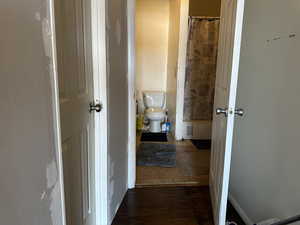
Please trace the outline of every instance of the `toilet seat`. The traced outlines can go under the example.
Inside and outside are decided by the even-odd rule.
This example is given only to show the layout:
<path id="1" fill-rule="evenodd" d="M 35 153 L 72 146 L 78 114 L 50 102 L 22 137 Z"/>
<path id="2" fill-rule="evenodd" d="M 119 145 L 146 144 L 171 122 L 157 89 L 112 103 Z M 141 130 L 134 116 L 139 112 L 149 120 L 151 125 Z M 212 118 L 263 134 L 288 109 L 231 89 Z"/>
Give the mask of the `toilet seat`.
<path id="1" fill-rule="evenodd" d="M 165 116 L 165 110 L 160 108 L 148 108 L 150 109 L 146 109 L 146 115 L 149 119 L 158 120 L 163 120 Z"/>
<path id="2" fill-rule="evenodd" d="M 165 110 L 161 108 L 148 108 L 147 110 L 146 108 L 146 113 L 165 113 Z"/>

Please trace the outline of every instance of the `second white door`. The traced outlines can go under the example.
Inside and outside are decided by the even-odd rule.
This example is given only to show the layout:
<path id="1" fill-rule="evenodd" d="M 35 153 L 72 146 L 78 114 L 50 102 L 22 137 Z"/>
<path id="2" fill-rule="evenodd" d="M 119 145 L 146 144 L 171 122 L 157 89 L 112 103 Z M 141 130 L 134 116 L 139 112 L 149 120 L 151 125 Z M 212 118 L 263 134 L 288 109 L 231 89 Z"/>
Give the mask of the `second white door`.
<path id="1" fill-rule="evenodd" d="M 93 101 L 93 92 L 92 55 L 91 24 L 91 0 L 55 0 L 55 7 L 56 30 L 57 44 L 57 53 L 59 84 L 60 112 L 61 120 L 62 141 L 64 172 L 64 179 L 67 225 L 95 225 L 95 155 L 94 138 L 95 134 L 94 127 L 94 114 L 89 112 L 89 103 Z"/>
<path id="2" fill-rule="evenodd" d="M 235 106 L 239 64 L 242 29 L 244 6 L 244 0 L 223 0 L 221 3 L 221 17 L 218 59 L 215 92 L 214 109 L 215 113 L 213 117 L 212 148 L 210 175 L 210 189 L 213 208 L 213 214 L 215 225 L 225 225 L 226 219 L 226 214 L 229 178 L 231 158 L 232 140 L 235 115 Z"/>

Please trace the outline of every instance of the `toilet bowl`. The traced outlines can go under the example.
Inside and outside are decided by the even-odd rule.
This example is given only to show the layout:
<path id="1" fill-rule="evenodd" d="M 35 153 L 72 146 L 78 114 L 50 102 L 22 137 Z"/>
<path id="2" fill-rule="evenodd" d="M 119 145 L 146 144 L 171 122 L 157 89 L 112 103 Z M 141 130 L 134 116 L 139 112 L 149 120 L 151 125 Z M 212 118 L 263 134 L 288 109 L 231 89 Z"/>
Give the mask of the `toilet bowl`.
<path id="1" fill-rule="evenodd" d="M 143 92 L 143 99 L 145 107 L 145 114 L 146 118 L 150 121 L 150 132 L 155 133 L 157 133 L 161 132 L 161 124 L 164 120 L 166 115 L 166 109 L 164 108 L 165 104 L 165 94 L 164 92 L 156 91 L 147 91 Z"/>
<path id="2" fill-rule="evenodd" d="M 150 123 L 150 132 L 156 133 L 161 132 L 161 123 L 164 119 L 166 114 L 165 111 L 165 110 L 158 108 L 150 108 L 146 110 L 146 117 L 149 119 Z"/>

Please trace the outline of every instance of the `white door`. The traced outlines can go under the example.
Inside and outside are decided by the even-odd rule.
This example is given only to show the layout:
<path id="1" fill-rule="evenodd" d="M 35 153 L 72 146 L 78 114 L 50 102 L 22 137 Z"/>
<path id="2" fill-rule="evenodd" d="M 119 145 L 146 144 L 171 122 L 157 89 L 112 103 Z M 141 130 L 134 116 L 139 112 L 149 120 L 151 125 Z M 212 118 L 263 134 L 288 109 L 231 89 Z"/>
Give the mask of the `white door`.
<path id="1" fill-rule="evenodd" d="M 91 28 L 91 0 L 56 0 L 55 5 L 56 33 L 57 41 L 58 74 L 59 78 L 59 89 L 61 120 L 62 141 L 64 172 L 64 179 L 66 210 L 67 225 L 95 225 L 95 155 L 94 138 L 95 134 L 94 127 L 94 113 L 89 113 L 89 103 L 93 101 L 92 51 Z"/>
<path id="2" fill-rule="evenodd" d="M 244 6 L 244 0 L 223 0 L 221 8 L 221 21 L 220 28 L 219 49 L 217 67 L 214 110 L 216 112 L 213 118 L 212 145 L 212 149 L 210 175 L 210 190 L 213 208 L 214 221 L 216 225 L 224 225 L 226 220 L 226 214 L 230 168 L 232 141 L 235 112 L 235 107 L 238 73 L 241 38 L 242 30 Z"/>

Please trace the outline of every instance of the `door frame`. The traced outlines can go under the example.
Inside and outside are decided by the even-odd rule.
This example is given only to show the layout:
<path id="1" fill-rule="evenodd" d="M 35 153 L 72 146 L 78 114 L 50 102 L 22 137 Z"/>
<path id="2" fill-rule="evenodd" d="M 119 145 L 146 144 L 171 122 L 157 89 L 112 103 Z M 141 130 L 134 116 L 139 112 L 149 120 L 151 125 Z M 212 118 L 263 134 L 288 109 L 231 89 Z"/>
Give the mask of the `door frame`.
<path id="1" fill-rule="evenodd" d="M 95 225 L 101 224 L 106 225 L 108 224 L 108 161 L 108 153 L 107 132 L 108 128 L 107 117 L 107 81 L 106 58 L 106 0 L 91 0 L 91 17 L 93 54 L 92 58 L 93 64 L 94 101 L 103 105 L 102 112 L 94 114 L 95 118 L 95 179 L 96 198 L 95 202 L 96 220 Z M 54 106 L 54 119 L 53 124 L 56 132 L 55 137 L 57 147 L 59 178 L 62 192 L 61 195 L 61 200 L 63 220 L 63 225 L 66 225 L 64 186 L 63 173 L 62 148 L 61 139 L 60 110 L 58 79 L 57 62 L 56 48 L 55 27 L 55 23 L 54 0 L 50 0 L 50 15 L 51 13 L 50 23 L 53 33 L 51 38 L 53 58 L 54 62 L 53 71 L 54 75 L 51 79 L 53 92 L 52 99 Z"/>
<path id="2" fill-rule="evenodd" d="M 136 72 L 135 68 L 136 64 L 135 62 L 136 58 L 135 50 L 136 52 L 135 43 L 135 18 L 136 0 L 127 0 L 127 20 L 128 42 L 128 188 L 131 189 L 135 187 L 136 179 L 136 99 L 135 86 Z"/>
<path id="3" fill-rule="evenodd" d="M 49 26 L 50 33 L 48 33 L 48 41 L 50 45 L 51 56 L 52 64 L 52 73 L 50 77 L 51 87 L 51 100 L 53 105 L 52 109 L 53 117 L 53 124 L 54 136 L 53 138 L 55 142 L 55 152 L 57 156 L 58 177 L 60 190 L 60 199 L 55 199 L 54 203 L 54 207 L 59 208 L 61 211 L 62 221 L 62 225 L 66 225 L 66 209 L 65 204 L 64 183 L 63 160 L 63 153 L 61 135 L 60 112 L 59 91 L 57 63 L 56 37 L 55 20 L 55 9 L 54 0 L 50 0 L 48 4 L 48 8 L 50 16 L 49 17 L 50 21 L 47 21 Z M 59 218 L 55 218 L 57 222 Z"/>
<path id="4" fill-rule="evenodd" d="M 99 113 L 95 113 L 95 178 L 95 182 L 96 196 L 96 225 L 101 224 L 105 225 L 108 224 L 108 211 L 109 207 L 108 200 L 108 123 L 107 84 L 107 68 L 106 61 L 107 63 L 106 46 L 106 0 L 91 0 L 92 10 L 92 35 L 93 57 L 93 69 L 94 91 L 94 102 L 102 104 L 102 111 Z"/>
<path id="5" fill-rule="evenodd" d="M 180 20 L 179 41 L 178 58 L 177 75 L 177 79 L 176 106 L 176 118 L 175 135 L 175 139 L 178 140 L 182 140 L 184 135 L 183 134 L 183 130 L 184 124 L 183 120 L 184 106 L 184 89 L 186 69 L 187 48 L 188 40 L 188 35 L 189 29 L 188 25 L 189 17 L 189 0 L 184 0 L 181 2 L 180 13 Z"/>

